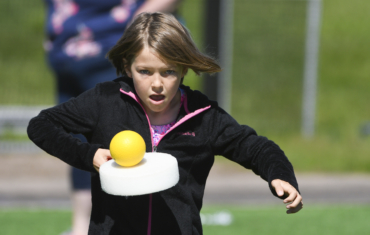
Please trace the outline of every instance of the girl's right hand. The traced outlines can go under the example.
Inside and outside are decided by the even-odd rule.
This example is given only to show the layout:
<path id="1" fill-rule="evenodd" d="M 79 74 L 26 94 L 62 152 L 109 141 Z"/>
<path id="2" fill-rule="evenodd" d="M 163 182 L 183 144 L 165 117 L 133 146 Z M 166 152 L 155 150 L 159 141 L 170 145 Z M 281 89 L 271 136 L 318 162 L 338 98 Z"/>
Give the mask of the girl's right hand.
<path id="1" fill-rule="evenodd" d="M 93 164 L 95 169 L 99 172 L 99 169 L 101 165 L 108 161 L 112 159 L 110 152 L 108 149 L 103 149 L 99 148 L 96 152 L 93 159 Z"/>

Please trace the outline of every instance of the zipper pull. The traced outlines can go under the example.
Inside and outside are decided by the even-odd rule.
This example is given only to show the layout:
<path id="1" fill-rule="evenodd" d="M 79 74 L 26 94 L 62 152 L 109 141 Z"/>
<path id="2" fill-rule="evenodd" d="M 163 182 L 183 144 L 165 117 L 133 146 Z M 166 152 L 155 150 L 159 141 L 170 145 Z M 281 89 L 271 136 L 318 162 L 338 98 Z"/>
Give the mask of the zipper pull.
<path id="1" fill-rule="evenodd" d="M 153 147 L 153 152 L 157 152 L 157 146 L 155 144 Z"/>

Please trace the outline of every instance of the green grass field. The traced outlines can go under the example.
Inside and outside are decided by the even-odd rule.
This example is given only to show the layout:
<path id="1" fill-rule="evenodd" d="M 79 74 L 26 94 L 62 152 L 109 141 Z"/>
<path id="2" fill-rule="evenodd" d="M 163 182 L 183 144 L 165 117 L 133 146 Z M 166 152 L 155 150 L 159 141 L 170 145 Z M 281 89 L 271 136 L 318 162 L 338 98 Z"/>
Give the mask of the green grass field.
<path id="1" fill-rule="evenodd" d="M 319 71 L 316 124 L 316 134 L 314 139 L 303 139 L 300 133 L 301 119 L 301 101 L 305 24 L 306 2 L 298 0 L 234 0 L 234 19 L 232 107 L 231 113 L 240 123 L 249 125 L 256 129 L 259 134 L 266 136 L 278 143 L 287 154 L 297 171 L 362 172 L 370 172 L 370 136 L 364 137 L 360 135 L 361 126 L 370 121 L 369 99 L 370 75 L 370 33 L 368 29 L 370 1 L 360 0 L 323 0 Z M 0 46 L 0 105 L 52 105 L 55 101 L 54 79 L 46 64 L 42 47 L 44 14 L 42 1 L 6 0 L 0 2 L 0 31 L 2 36 Z M 186 23 L 199 47 L 203 48 L 203 1 L 187 0 L 182 2 L 181 11 Z M 195 89 L 202 89 L 202 79 L 190 72 L 184 82 Z"/>
<path id="2" fill-rule="evenodd" d="M 291 215 L 286 215 L 283 207 L 263 207 L 259 208 L 255 207 L 216 206 L 209 206 L 202 209 L 202 214 L 206 216 L 211 216 L 220 212 L 225 212 L 230 214 L 232 218 L 231 224 L 226 226 L 222 225 L 203 225 L 205 235 L 222 235 L 229 234 L 233 235 L 246 234 L 281 235 L 289 234 L 306 235 L 337 235 L 360 234 L 367 234 L 370 230 L 370 225 L 367 220 L 370 216 L 370 206 L 312 206 L 305 208 L 297 214 Z M 21 234 L 34 235 L 56 235 L 68 229 L 70 225 L 71 212 L 66 210 L 0 210 L 0 226 L 2 235 L 17 235 Z"/>

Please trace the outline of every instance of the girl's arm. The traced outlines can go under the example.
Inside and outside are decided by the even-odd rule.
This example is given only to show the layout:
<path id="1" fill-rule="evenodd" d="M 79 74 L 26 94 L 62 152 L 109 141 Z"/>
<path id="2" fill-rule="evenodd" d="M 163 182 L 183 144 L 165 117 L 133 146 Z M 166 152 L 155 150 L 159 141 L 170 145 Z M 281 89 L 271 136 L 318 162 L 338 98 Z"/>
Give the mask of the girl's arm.
<path id="1" fill-rule="evenodd" d="M 93 158 L 96 152 L 103 145 L 97 144 L 83 143 L 69 133 L 80 133 L 85 135 L 89 139 L 98 120 L 99 114 L 99 89 L 95 88 L 86 92 L 75 98 L 49 109 L 44 110 L 37 116 L 30 121 L 27 131 L 29 137 L 35 144 L 48 153 L 59 158 L 63 161 L 70 165 L 83 170 L 91 171 L 95 171 L 93 164 Z"/>
<path id="2" fill-rule="evenodd" d="M 292 203 L 287 207 L 289 213 L 294 212 L 301 206 L 301 197 L 299 192 L 298 185 L 294 172 L 293 167 L 281 149 L 273 142 L 264 137 L 258 135 L 253 129 L 248 126 L 238 124 L 232 117 L 220 108 L 216 108 L 213 125 L 209 130 L 213 130 L 211 143 L 213 144 L 214 155 L 221 155 L 235 162 L 252 171 L 268 182 L 271 192 L 276 196 L 285 199 L 285 203 Z"/>

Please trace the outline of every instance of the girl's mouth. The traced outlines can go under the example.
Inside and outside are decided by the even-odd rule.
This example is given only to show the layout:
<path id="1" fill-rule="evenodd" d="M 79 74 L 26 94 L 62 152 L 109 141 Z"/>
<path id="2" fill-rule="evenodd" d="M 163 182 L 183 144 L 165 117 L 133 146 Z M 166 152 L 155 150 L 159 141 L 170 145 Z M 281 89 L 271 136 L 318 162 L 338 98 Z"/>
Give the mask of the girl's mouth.
<path id="1" fill-rule="evenodd" d="M 165 96 L 163 95 L 153 95 L 149 96 L 150 99 L 154 101 L 158 101 L 156 102 L 163 100 L 164 100 Z"/>

